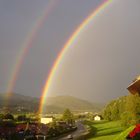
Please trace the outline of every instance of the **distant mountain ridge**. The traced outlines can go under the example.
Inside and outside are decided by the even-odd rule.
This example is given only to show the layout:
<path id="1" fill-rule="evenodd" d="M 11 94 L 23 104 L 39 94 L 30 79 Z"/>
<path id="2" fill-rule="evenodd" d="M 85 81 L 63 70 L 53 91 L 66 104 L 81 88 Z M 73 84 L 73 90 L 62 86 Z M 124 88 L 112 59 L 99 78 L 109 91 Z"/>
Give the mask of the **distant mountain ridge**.
<path id="1" fill-rule="evenodd" d="M 66 108 L 68 108 L 73 111 L 97 111 L 101 110 L 103 106 L 99 104 L 95 104 L 94 102 L 94 104 L 88 101 L 81 99 L 71 96 L 58 96 L 56 97 L 51 97 L 47 98 L 46 106 L 53 105 L 55 105 L 60 108 L 64 110 Z"/>
<path id="2" fill-rule="evenodd" d="M 52 112 L 57 113 L 61 113 L 67 108 L 68 108 L 73 111 L 77 112 L 90 111 L 100 111 L 103 107 L 103 105 L 101 104 L 97 104 L 89 102 L 85 100 L 81 99 L 71 96 L 58 96 L 54 97 L 48 97 L 46 102 L 46 106 L 45 104 L 44 109 L 46 108 L 46 112 L 48 113 Z M 12 94 L 12 97 L 11 97 L 9 102 L 8 103 L 10 108 L 15 111 L 19 108 L 25 109 L 23 110 L 25 111 L 37 111 L 39 106 L 40 100 L 41 99 L 33 97 L 17 94 Z M 6 101 L 4 94 L 0 94 L 0 107 L 2 108 Z"/>

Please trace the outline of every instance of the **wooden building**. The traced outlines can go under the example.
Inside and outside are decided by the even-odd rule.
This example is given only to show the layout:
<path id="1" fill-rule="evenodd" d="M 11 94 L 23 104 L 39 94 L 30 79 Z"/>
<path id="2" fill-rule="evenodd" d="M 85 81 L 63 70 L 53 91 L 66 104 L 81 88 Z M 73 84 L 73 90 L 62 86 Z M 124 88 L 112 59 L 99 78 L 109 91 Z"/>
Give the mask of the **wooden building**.
<path id="1" fill-rule="evenodd" d="M 138 93 L 139 95 L 140 93 L 140 76 L 136 78 L 133 82 L 133 83 L 128 86 L 128 88 L 127 88 L 130 93 L 133 94 L 133 95 Z"/>

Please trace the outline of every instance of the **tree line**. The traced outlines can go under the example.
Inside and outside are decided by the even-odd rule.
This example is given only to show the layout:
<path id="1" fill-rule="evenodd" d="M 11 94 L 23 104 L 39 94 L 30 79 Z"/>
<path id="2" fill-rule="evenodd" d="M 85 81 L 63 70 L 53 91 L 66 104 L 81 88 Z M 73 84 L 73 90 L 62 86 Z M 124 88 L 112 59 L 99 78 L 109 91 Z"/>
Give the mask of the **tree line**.
<path id="1" fill-rule="evenodd" d="M 112 101 L 108 104 L 107 105 L 103 111 L 103 115 L 104 119 L 111 121 L 118 120 L 122 120 L 122 125 L 127 127 L 134 124 L 140 123 L 140 98 L 139 94 L 134 94 L 136 95 L 129 94 L 131 95 L 121 97 L 117 99 Z"/>

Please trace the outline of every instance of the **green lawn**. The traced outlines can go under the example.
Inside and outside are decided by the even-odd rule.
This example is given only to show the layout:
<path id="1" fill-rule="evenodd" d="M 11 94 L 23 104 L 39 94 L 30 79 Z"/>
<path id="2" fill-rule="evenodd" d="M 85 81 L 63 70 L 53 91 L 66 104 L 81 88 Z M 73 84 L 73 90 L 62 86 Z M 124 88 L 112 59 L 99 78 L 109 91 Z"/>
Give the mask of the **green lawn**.
<path id="1" fill-rule="evenodd" d="M 88 140 L 112 140 L 119 136 L 124 129 L 121 125 L 120 121 L 110 121 L 112 122 L 105 121 L 101 121 L 97 122 L 93 121 L 94 122 L 87 121 L 86 124 L 90 126 L 91 130 L 91 138 Z"/>
<path id="2" fill-rule="evenodd" d="M 125 140 L 126 137 L 129 133 L 131 131 L 136 127 L 134 126 L 132 126 L 130 127 L 117 136 L 114 140 Z"/>

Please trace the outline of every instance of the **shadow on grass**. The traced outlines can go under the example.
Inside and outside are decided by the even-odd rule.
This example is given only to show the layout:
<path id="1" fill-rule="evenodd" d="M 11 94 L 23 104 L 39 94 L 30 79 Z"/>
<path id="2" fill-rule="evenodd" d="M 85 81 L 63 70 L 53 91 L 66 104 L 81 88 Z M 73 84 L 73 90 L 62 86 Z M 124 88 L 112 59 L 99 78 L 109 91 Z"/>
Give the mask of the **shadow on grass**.
<path id="1" fill-rule="evenodd" d="M 113 127 L 109 127 L 107 128 L 100 128 L 96 129 L 99 131 L 97 132 L 110 130 L 119 131 L 117 130 L 123 131 L 124 129 L 125 128 Z"/>
<path id="2" fill-rule="evenodd" d="M 122 130 L 119 130 L 117 131 L 105 133 L 94 135 L 96 137 L 105 136 L 109 135 L 113 135 L 118 134 L 122 132 Z"/>
<path id="3" fill-rule="evenodd" d="M 100 127 L 98 127 L 98 123 L 99 125 L 107 123 L 108 121 L 95 122 L 87 121 L 84 123 L 90 127 L 90 133 L 88 137 L 88 138 L 92 138 L 95 137 L 93 138 L 105 136 L 114 135 L 121 133 L 123 130 L 123 129 L 117 126 L 109 125 L 109 127 L 105 127 L 104 129 L 105 124 L 102 128 L 102 126 Z"/>
<path id="4" fill-rule="evenodd" d="M 105 120 L 102 120 L 100 121 L 93 121 L 92 124 L 103 124 L 109 121 Z"/>
<path id="5" fill-rule="evenodd" d="M 99 129 L 98 127 L 98 132 L 106 130 L 110 130 L 114 128 L 115 129 L 117 127 L 114 127 L 110 128 L 101 128 Z"/>

